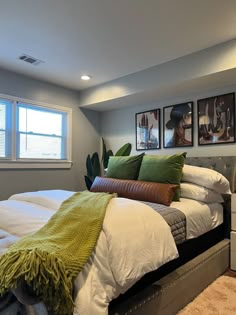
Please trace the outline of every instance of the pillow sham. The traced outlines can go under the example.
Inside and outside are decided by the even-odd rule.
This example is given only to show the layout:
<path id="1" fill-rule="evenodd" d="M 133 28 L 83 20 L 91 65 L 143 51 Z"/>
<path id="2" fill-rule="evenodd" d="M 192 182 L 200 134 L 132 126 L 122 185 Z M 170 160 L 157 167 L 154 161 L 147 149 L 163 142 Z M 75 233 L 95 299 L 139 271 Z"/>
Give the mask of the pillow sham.
<path id="1" fill-rule="evenodd" d="M 224 201 L 222 195 L 219 193 L 215 191 L 205 187 L 190 183 L 185 182 L 181 182 L 180 187 L 180 197 L 185 198 L 191 199 L 199 201 L 206 203 L 221 203 Z"/>
<path id="2" fill-rule="evenodd" d="M 140 167 L 144 154 L 143 152 L 142 154 L 133 156 L 111 156 L 109 159 L 107 171 L 106 176 L 110 178 L 127 179 L 135 180 L 138 176 Z"/>
<path id="3" fill-rule="evenodd" d="M 145 155 L 142 161 L 139 173 L 138 180 L 163 183 L 175 184 L 179 185 L 182 177 L 182 170 L 185 160 L 186 152 L 178 154 L 170 155 Z M 179 196 L 180 194 L 178 189 L 174 198 L 175 202 L 179 200 Z"/>
<path id="4" fill-rule="evenodd" d="M 117 193 L 119 197 L 122 197 L 136 200 L 145 201 L 162 204 L 168 206 L 169 206 L 173 199 L 175 192 L 179 185 L 161 183 L 157 183 L 141 181 L 116 179 L 112 178 L 100 177 L 97 176 L 94 181 L 91 187 L 90 191 L 95 192 L 102 192 Z"/>
<path id="5" fill-rule="evenodd" d="M 221 194 L 231 194 L 230 185 L 229 181 L 221 174 L 218 172 L 214 170 L 202 167 L 194 166 L 185 164 L 183 168 L 183 174 L 182 181 L 185 182 L 190 182 L 210 189 Z"/>

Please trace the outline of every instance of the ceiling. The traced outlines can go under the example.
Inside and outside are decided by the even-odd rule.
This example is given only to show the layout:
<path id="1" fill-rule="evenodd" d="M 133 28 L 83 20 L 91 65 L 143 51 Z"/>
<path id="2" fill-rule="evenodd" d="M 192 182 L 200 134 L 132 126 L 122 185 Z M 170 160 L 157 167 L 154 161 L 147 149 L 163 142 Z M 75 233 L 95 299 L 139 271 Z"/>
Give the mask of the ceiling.
<path id="1" fill-rule="evenodd" d="M 69 88 L 80 90 L 107 82 L 163 63 L 235 38 L 236 38 L 236 0 L 230 0 L 111 0 L 42 0 L 38 1 L 24 0 L 0 0 L 0 37 L 1 41 L 0 56 L 0 67 Z M 23 62 L 17 58 L 22 54 L 27 54 L 45 62 L 36 66 Z M 80 78 L 81 74 L 88 74 L 93 77 L 91 81 L 82 82 Z"/>

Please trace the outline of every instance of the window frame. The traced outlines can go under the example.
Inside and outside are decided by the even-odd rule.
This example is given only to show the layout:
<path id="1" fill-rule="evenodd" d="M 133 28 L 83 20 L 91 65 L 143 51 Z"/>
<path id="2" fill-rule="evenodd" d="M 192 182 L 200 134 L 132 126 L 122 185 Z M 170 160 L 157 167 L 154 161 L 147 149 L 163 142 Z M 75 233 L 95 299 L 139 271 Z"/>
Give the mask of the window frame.
<path id="1" fill-rule="evenodd" d="M 9 168 L 9 169 L 26 168 L 36 169 L 43 168 L 47 169 L 66 168 L 71 168 L 72 164 L 72 159 L 71 161 L 72 153 L 72 110 L 71 108 L 54 105 L 17 97 L 6 95 L 0 93 L 0 99 L 12 102 L 11 125 L 12 126 L 11 130 L 12 132 L 10 136 L 11 153 L 11 157 L 4 157 L 0 158 L 0 169 Z M 35 106 L 50 111 L 50 110 L 65 113 L 66 119 L 67 119 L 65 136 L 65 159 L 45 159 L 17 158 L 17 152 L 16 148 L 17 142 L 17 130 L 16 126 L 17 120 L 17 103 L 21 103 L 29 106 L 33 108 Z"/>
<path id="2" fill-rule="evenodd" d="M 13 126 L 13 122 L 14 123 L 12 118 L 13 116 L 13 101 L 5 97 L 1 97 L 1 100 L 3 100 L 3 102 L 10 102 L 12 106 L 8 108 L 6 105 L 5 114 L 6 118 L 9 115 L 11 117 L 11 121 L 7 120 L 5 125 L 5 129 L 3 129 L 3 130 L 5 133 L 5 143 L 9 142 L 10 144 L 12 143 L 11 138 L 12 140 L 12 134 L 11 130 L 12 130 L 11 126 Z M 12 152 L 12 144 L 11 146 L 7 146 L 7 152 L 5 157 L 0 157 L 0 161 L 3 160 L 3 161 L 8 160 L 10 159 L 13 153 Z M 0 130 L 1 131 L 2 131 L 2 129 Z"/>

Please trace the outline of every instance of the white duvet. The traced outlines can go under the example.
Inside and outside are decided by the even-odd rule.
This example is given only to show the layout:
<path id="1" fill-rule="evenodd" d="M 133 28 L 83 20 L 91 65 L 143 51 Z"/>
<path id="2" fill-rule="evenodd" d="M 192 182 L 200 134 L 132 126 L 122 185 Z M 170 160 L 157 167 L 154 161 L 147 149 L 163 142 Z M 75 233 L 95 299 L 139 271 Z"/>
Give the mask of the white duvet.
<path id="1" fill-rule="evenodd" d="M 168 225 L 162 217 L 148 206 L 140 202 L 123 198 L 113 198 L 108 205 L 102 229 L 96 247 L 84 268 L 78 276 L 75 282 L 76 291 L 75 298 L 75 306 L 74 315 L 104 315 L 108 313 L 108 308 L 109 302 L 120 294 L 124 292 L 146 273 L 157 268 L 178 256 L 176 246 Z M 9 200 L 0 202 L 0 250 L 3 251 L 18 238 L 33 232 L 42 227 L 59 207 L 62 201 L 71 196 L 74 192 L 55 190 L 45 191 L 19 194 L 12 196 Z M 3 241 L 1 245 L 1 233 L 5 233 L 5 237 L 2 237 Z M 7 238 L 6 232 L 9 233 Z"/>
<path id="2" fill-rule="evenodd" d="M 223 205 L 219 203 L 209 203 L 207 204 L 200 201 L 184 198 L 180 198 L 180 202 L 172 202 L 170 206 L 174 208 L 178 209 L 184 213 L 186 218 L 186 239 L 190 239 L 195 238 L 215 228 L 223 223 Z"/>

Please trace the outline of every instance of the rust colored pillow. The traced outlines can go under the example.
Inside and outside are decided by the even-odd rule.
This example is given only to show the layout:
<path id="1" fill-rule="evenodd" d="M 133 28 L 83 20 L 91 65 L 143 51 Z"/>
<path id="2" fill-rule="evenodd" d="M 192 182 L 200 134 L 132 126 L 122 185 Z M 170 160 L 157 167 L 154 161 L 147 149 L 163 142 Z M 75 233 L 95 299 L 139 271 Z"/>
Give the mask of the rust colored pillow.
<path id="1" fill-rule="evenodd" d="M 177 189 L 180 187 L 174 184 L 161 183 L 141 181 L 131 180 L 116 179 L 112 178 L 100 177 L 96 177 L 91 187 L 90 191 L 95 192 L 102 192 L 117 193 L 119 197 L 122 197 L 137 200 L 150 202 L 162 204 L 168 206 L 170 205 Z"/>

